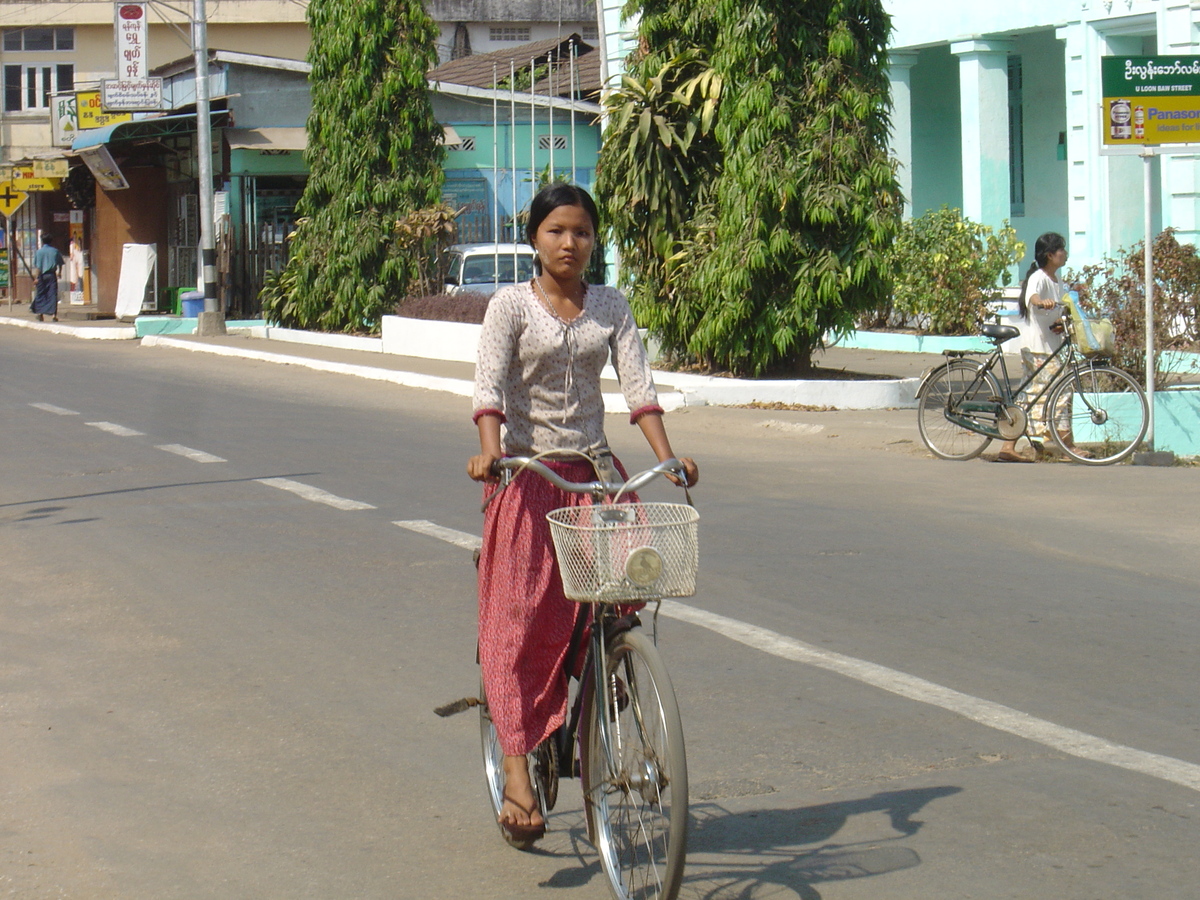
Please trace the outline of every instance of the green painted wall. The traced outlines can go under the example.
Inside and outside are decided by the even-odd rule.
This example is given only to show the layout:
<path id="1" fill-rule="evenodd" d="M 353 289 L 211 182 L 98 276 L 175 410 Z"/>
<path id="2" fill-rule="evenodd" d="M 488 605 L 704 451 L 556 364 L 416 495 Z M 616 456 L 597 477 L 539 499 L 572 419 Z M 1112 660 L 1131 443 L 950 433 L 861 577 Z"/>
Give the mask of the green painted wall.
<path id="1" fill-rule="evenodd" d="M 1033 258 L 1034 243 L 1040 234 L 1051 231 L 1065 235 L 1070 250 L 1068 207 L 1068 179 L 1070 160 L 1058 160 L 1058 137 L 1067 130 L 1064 44 L 1050 30 L 1020 37 L 1014 41 L 1014 54 L 1020 56 L 1024 75 L 1023 84 L 1025 199 L 1024 215 L 1010 217 L 1010 221 L 1027 248 L 1026 257 L 1018 270 L 1022 276 Z"/>
<path id="2" fill-rule="evenodd" d="M 911 71 L 913 184 L 912 213 L 915 218 L 930 209 L 937 209 L 944 205 L 956 208 L 962 208 L 961 122 L 959 93 L 958 60 L 950 53 L 948 45 L 920 50 L 918 62 Z"/>

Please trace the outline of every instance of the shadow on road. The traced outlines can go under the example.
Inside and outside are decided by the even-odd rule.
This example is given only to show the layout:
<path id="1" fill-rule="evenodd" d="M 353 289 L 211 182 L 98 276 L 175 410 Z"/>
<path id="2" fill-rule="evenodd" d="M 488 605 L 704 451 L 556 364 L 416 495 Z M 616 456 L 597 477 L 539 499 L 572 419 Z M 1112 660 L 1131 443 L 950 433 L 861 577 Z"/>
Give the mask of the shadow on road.
<path id="1" fill-rule="evenodd" d="M 961 792 L 960 786 L 940 786 L 920 789 L 878 793 L 870 797 L 795 809 L 772 809 L 730 813 L 717 804 L 704 803 L 692 805 L 692 829 L 689 838 L 689 865 L 681 897 L 716 900 L 748 900 L 752 898 L 796 896 L 805 900 L 821 900 L 815 885 L 881 875 L 918 866 L 922 860 L 914 850 L 894 843 L 916 834 L 924 823 L 913 817 L 931 801 Z M 866 840 L 838 843 L 833 840 L 852 818 L 877 813 L 885 814 L 894 832 Z"/>
<path id="2" fill-rule="evenodd" d="M 866 798 L 799 808 L 731 812 L 716 803 L 692 803 L 687 867 L 680 895 L 685 900 L 752 900 L 797 897 L 803 900 L 821 900 L 816 885 L 882 875 L 918 866 L 922 860 L 915 851 L 897 843 L 917 833 L 924 823 L 914 816 L 932 801 L 959 793 L 963 789 L 954 785 L 881 793 Z M 556 815 L 557 827 L 569 834 L 569 849 L 542 847 L 535 853 L 572 858 L 572 863 L 538 885 L 543 888 L 574 888 L 602 875 L 594 850 L 588 842 L 581 814 Z M 887 817 L 892 831 L 870 839 L 838 843 L 833 840 L 854 817 L 881 813 Z"/>

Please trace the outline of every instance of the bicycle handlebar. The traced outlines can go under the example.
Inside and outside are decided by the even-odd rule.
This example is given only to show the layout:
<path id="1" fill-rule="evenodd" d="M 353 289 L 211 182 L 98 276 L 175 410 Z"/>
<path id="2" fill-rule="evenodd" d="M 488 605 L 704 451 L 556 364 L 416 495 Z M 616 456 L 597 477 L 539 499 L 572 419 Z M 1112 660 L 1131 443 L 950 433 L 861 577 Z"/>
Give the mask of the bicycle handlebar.
<path id="1" fill-rule="evenodd" d="M 482 506 L 484 510 L 497 495 L 510 483 L 512 478 L 522 470 L 529 469 L 559 488 L 572 493 L 590 493 L 599 498 L 606 496 L 637 491 L 659 476 L 674 475 L 686 492 L 687 478 L 685 467 L 678 459 L 670 458 L 634 475 L 624 482 L 597 480 L 589 482 L 575 482 L 565 479 L 538 459 L 531 457 L 506 457 L 495 461 L 492 465 L 492 474 L 505 478 L 500 488 L 489 496 Z"/>

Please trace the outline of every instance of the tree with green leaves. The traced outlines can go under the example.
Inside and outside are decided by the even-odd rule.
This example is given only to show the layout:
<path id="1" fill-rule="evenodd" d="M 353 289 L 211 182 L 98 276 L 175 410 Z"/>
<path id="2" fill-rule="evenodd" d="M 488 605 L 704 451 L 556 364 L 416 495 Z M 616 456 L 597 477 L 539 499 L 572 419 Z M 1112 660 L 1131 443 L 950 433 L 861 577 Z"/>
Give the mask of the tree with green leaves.
<path id="1" fill-rule="evenodd" d="M 899 224 L 903 204 L 888 146 L 890 92 L 885 67 L 890 21 L 879 0 L 642 0 L 639 32 L 641 47 L 622 90 L 610 98 L 610 129 L 606 132 L 598 183 L 631 284 L 634 308 L 674 355 L 746 375 L 807 368 L 826 334 L 851 331 L 859 312 L 883 306 L 891 286 L 885 252 Z M 685 89 L 709 67 L 708 92 Z M 672 86 L 669 104 L 647 102 Z M 716 91 L 715 115 L 705 109 Z M 692 59 L 691 69 L 680 69 L 680 59 Z"/>
<path id="2" fill-rule="evenodd" d="M 443 181 L 441 127 L 434 118 L 425 73 L 436 64 L 437 27 L 419 0 L 311 0 L 308 9 L 312 100 L 306 157 L 311 172 L 297 211 L 300 216 L 287 269 L 270 282 L 262 297 L 265 317 L 288 326 L 335 331 L 375 330 L 383 313 L 406 295 L 410 283 L 420 277 L 421 260 L 409 250 L 404 231 L 396 224 L 418 210 L 438 205 Z"/>

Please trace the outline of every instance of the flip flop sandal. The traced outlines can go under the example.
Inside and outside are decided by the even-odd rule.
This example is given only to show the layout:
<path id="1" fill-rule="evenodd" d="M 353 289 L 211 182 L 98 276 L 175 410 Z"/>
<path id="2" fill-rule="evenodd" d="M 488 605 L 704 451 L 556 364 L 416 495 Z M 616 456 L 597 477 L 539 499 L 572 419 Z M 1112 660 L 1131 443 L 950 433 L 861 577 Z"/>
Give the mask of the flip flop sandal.
<path id="1" fill-rule="evenodd" d="M 1003 451 L 997 455 L 995 461 L 1005 463 L 1032 463 L 1036 460 L 1014 453 Z"/>

